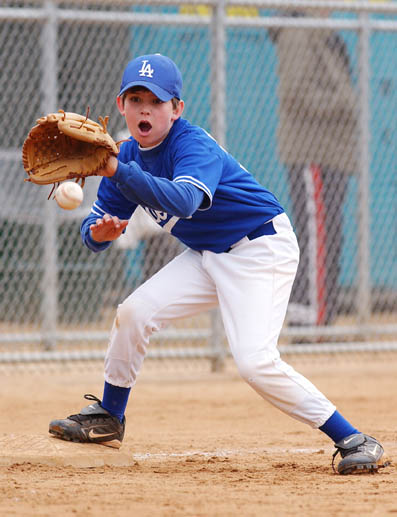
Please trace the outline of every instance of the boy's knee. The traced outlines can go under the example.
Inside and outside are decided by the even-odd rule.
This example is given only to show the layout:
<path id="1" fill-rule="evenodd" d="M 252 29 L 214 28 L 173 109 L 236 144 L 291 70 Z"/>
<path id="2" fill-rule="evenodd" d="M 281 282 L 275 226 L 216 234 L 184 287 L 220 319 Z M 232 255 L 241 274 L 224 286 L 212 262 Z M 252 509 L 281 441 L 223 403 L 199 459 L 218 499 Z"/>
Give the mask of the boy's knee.
<path id="1" fill-rule="evenodd" d="M 237 367 L 240 375 L 247 383 L 251 379 L 256 376 L 257 368 L 256 362 L 245 359 L 241 360 L 237 363 Z"/>
<path id="2" fill-rule="evenodd" d="M 137 326 L 138 327 L 145 326 L 146 322 L 149 318 L 149 312 L 147 307 L 142 301 L 138 299 L 133 296 L 130 296 L 119 305 L 117 309 L 116 315 L 115 324 L 118 329 L 125 327 Z"/>
<path id="3" fill-rule="evenodd" d="M 240 375 L 245 381 L 249 383 L 261 376 L 266 376 L 268 373 L 270 376 L 272 368 L 277 357 L 268 355 L 264 357 L 260 356 L 261 357 L 255 356 L 247 357 L 236 360 L 237 367 Z"/>

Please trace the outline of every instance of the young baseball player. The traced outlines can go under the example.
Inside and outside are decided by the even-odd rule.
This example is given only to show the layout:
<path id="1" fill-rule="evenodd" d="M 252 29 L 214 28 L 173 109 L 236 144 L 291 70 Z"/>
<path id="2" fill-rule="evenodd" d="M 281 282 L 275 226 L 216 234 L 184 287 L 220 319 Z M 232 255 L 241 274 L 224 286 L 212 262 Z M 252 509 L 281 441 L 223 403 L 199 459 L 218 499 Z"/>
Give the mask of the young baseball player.
<path id="1" fill-rule="evenodd" d="M 337 470 L 342 474 L 377 470 L 382 461 L 383 449 L 377 440 L 360 432 L 347 421 L 315 386 L 281 359 L 277 346 L 299 260 L 298 244 L 289 220 L 278 200 L 204 130 L 181 118 L 185 103 L 181 99 L 182 77 L 174 62 L 163 54 L 141 56 L 129 62 L 124 72 L 117 103 L 121 115 L 125 117 L 131 138 L 122 145 L 118 156 L 109 159 L 90 214 L 81 222 L 82 241 L 94 252 L 104 251 L 124 231 L 132 214 L 139 204 L 166 231 L 170 232 L 187 247 L 183 252 L 138 288 L 118 307 L 105 360 L 105 383 L 102 401 L 90 394 L 84 397 L 93 402 L 76 415 L 50 422 L 49 432 L 61 439 L 79 442 L 92 442 L 119 448 L 123 439 L 125 426 L 125 412 L 130 390 L 134 386 L 145 356 L 151 334 L 177 318 L 188 317 L 219 305 L 229 345 L 240 374 L 259 395 L 292 417 L 324 432 L 335 442 L 336 452 L 342 455 Z"/>

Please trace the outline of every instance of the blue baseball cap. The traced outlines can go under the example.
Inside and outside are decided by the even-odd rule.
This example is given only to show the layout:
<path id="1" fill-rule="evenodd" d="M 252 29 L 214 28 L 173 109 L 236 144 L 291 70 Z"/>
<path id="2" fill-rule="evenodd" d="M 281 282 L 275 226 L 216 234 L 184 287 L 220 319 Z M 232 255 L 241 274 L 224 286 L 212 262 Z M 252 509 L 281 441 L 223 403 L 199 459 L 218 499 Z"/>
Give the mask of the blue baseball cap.
<path id="1" fill-rule="evenodd" d="M 138 57 L 129 62 L 126 67 L 123 74 L 119 95 L 120 96 L 129 89 L 135 86 L 142 86 L 148 89 L 160 99 L 165 102 L 175 97 L 181 99 L 182 83 L 182 76 L 176 64 L 169 58 L 160 54 L 150 54 Z"/>

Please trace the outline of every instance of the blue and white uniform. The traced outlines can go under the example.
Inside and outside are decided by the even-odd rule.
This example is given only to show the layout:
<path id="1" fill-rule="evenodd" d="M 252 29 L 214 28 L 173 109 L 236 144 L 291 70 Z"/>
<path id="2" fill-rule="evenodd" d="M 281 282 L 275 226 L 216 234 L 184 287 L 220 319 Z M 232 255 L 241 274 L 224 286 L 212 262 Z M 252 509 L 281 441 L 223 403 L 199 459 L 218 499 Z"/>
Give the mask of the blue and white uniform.
<path id="1" fill-rule="evenodd" d="M 128 220 L 138 205 L 142 205 L 157 223 L 184 243 L 187 249 L 132 293 L 118 308 L 105 361 L 105 381 L 111 385 L 128 388 L 134 385 L 145 356 L 151 334 L 176 319 L 191 316 L 219 305 L 230 348 L 241 375 L 262 397 L 293 417 L 314 427 L 321 427 L 335 411 L 335 406 L 306 379 L 281 359 L 277 347 L 278 338 L 283 324 L 299 258 L 298 245 L 289 220 L 275 196 L 267 190 L 209 135 L 204 130 L 178 118 L 164 141 L 155 148 L 144 150 L 132 139 L 121 146 L 117 171 L 112 178 L 103 178 L 98 191 L 98 198 L 81 227 L 83 241 L 91 250 L 100 251 L 109 246 L 111 242 L 99 243 L 92 239 L 89 226 L 106 213 Z"/>
<path id="2" fill-rule="evenodd" d="M 136 141 L 131 140 L 122 145 L 119 156 L 119 166 L 114 178 L 103 178 L 98 194 L 98 200 L 93 208 L 92 216 L 86 220 L 84 234 L 87 245 L 93 250 L 102 249 L 107 245 L 98 246 L 90 240 L 88 228 L 97 217 L 109 213 L 122 219 L 129 219 L 138 204 L 142 205 L 158 224 L 171 233 L 188 247 L 197 250 L 210 250 L 216 253 L 224 252 L 239 240 L 284 211 L 275 196 L 258 183 L 231 155 L 224 150 L 202 128 L 191 125 L 187 120 L 177 119 L 165 140 L 159 146 L 149 150 L 140 149 Z"/>

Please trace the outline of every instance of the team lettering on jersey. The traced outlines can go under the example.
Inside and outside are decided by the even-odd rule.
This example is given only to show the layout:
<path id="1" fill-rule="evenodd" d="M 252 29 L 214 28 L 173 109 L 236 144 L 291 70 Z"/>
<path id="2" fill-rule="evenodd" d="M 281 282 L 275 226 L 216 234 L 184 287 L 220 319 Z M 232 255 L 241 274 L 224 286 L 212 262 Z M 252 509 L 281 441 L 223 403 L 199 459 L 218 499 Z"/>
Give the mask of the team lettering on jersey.
<path id="1" fill-rule="evenodd" d="M 139 71 L 139 75 L 143 77 L 147 77 L 151 78 L 153 77 L 154 69 L 153 69 L 148 61 L 149 60 L 143 60 L 141 69 Z"/>
<path id="2" fill-rule="evenodd" d="M 146 213 L 152 217 L 157 224 L 159 224 L 162 228 L 168 232 L 170 232 L 180 218 L 176 216 L 169 216 L 165 211 L 159 211 L 152 209 L 148 207 L 144 207 Z"/>

